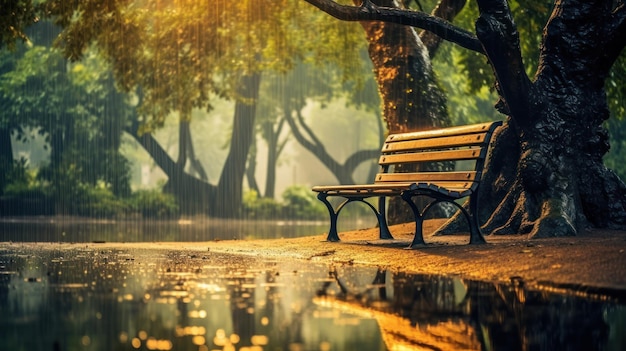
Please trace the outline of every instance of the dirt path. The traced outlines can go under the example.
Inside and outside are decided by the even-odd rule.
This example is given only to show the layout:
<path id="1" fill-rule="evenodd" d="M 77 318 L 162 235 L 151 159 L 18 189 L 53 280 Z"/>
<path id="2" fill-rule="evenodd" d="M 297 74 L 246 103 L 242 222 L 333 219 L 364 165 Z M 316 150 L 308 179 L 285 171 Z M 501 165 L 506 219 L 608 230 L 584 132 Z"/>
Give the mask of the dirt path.
<path id="1" fill-rule="evenodd" d="M 626 298 L 626 233 L 615 231 L 588 231 L 576 237 L 537 239 L 530 240 L 523 236 L 487 236 L 487 245 L 467 245 L 468 236 L 453 236 L 427 237 L 428 246 L 414 250 L 405 249 L 412 238 L 413 225 L 400 225 L 391 227 L 395 240 L 377 240 L 377 229 L 371 229 L 348 232 L 340 234 L 342 241 L 338 243 L 325 242 L 325 235 L 288 239 L 233 241 L 158 243 L 148 244 L 153 249 L 183 250 L 257 256 L 275 259 L 292 259 L 345 264 L 377 266 L 392 270 L 416 273 L 459 275 L 464 278 L 499 281 L 509 281 L 512 277 L 540 287 L 604 293 Z M 104 243 L 96 245 L 125 248 L 146 248 L 146 243 Z M 438 223 L 426 221 L 425 232 L 431 232 Z"/>

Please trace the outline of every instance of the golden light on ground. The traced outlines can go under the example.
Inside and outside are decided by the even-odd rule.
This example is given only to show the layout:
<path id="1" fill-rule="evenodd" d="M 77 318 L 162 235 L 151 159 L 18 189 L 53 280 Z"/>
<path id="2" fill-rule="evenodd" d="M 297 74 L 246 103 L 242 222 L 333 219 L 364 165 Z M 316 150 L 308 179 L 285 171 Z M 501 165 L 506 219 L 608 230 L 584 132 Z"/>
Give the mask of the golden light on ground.
<path id="1" fill-rule="evenodd" d="M 293 343 L 289 344 L 289 351 L 300 351 L 304 350 L 304 348 L 302 344 L 300 343 Z"/>
<path id="2" fill-rule="evenodd" d="M 206 318 L 207 314 L 208 313 L 204 310 L 193 310 L 188 312 L 188 316 L 191 318 L 197 318 L 201 319 Z"/>
<path id="3" fill-rule="evenodd" d="M 217 346 L 224 346 L 230 341 L 226 338 L 226 334 L 224 330 L 225 329 L 218 329 L 213 339 L 213 343 Z"/>
<path id="4" fill-rule="evenodd" d="M 233 344 L 238 344 L 240 341 L 240 336 L 237 334 L 231 334 L 229 338 L 229 341 Z"/>
<path id="5" fill-rule="evenodd" d="M 263 335 L 254 335 L 251 337 L 251 341 L 253 345 L 255 345 L 264 346 L 268 344 L 269 340 L 269 339 L 267 336 Z"/>
<path id="6" fill-rule="evenodd" d="M 185 336 L 190 336 L 205 335 L 206 333 L 206 328 L 203 326 L 184 326 L 186 327 L 177 326 L 175 330 L 176 336 L 180 337 Z"/>
<path id="7" fill-rule="evenodd" d="M 121 332 L 119 336 L 119 339 L 120 343 L 126 343 L 128 340 L 128 334 L 125 332 Z"/>
<path id="8" fill-rule="evenodd" d="M 206 343 L 206 339 L 205 337 L 200 335 L 195 335 L 197 336 L 193 336 L 192 341 L 193 344 L 196 345 L 203 345 Z"/>
<path id="9" fill-rule="evenodd" d="M 263 348 L 260 346 L 250 346 L 248 347 L 243 347 L 238 350 L 240 351 L 263 351 Z"/>
<path id="10" fill-rule="evenodd" d="M 331 344 L 329 342 L 325 341 L 323 342 L 321 342 L 319 347 L 320 351 L 330 351 L 331 349 Z"/>
<path id="11" fill-rule="evenodd" d="M 167 351 L 172 349 L 173 345 L 171 341 L 169 340 L 165 340 L 153 338 L 149 338 L 146 342 L 146 348 L 150 350 L 154 350 Z"/>

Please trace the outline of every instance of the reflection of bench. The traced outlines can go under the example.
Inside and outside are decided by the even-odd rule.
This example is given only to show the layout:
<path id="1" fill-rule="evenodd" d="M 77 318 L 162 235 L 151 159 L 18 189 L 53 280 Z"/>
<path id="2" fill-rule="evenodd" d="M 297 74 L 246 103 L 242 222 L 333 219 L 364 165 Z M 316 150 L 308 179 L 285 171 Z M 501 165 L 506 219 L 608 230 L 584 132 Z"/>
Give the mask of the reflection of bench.
<path id="1" fill-rule="evenodd" d="M 312 190 L 318 193 L 318 199 L 324 203 L 328 209 L 330 217 L 330 229 L 327 237 L 327 241 L 339 241 L 337 230 L 337 219 L 340 212 L 347 203 L 359 201 L 368 205 L 377 216 L 381 239 L 392 239 L 387 223 L 385 212 L 385 197 L 400 196 L 409 204 L 415 217 L 416 228 L 411 248 L 424 244 L 422 229 L 422 224 L 426 212 L 436 204 L 442 202 L 452 203 L 461 210 L 469 223 L 470 235 L 470 243 L 480 243 L 484 242 L 479 226 L 477 215 L 478 200 L 477 192 L 491 137 L 494 131 L 502 122 L 487 123 L 389 135 L 382 148 L 379 163 L 381 169 L 373 184 L 357 185 L 315 186 Z M 448 170 L 444 163 L 452 161 L 474 161 L 470 170 Z M 434 199 L 420 210 L 413 200 L 414 196 L 424 196 Z M 334 196 L 346 199 L 335 209 L 327 199 Z M 469 211 L 455 201 L 469 196 Z M 379 197 L 378 210 L 366 200 L 371 197 Z"/>

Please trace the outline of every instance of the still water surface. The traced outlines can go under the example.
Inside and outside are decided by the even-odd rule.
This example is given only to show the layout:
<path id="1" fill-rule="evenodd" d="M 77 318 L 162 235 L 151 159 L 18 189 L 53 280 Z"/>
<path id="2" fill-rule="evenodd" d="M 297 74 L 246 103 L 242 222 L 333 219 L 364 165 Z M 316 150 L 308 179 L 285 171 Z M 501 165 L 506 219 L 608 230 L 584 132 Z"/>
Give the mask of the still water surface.
<path id="1" fill-rule="evenodd" d="M 0 242 L 14 241 L 19 242 L 92 242 L 96 241 L 113 242 L 154 242 L 231 240 L 289 238 L 320 234 L 328 230 L 328 223 L 324 221 L 267 221 L 211 219 L 202 217 L 172 221 L 147 220 L 143 221 L 105 220 L 59 217 L 39 217 L 23 218 L 0 218 Z M 339 229 L 343 231 L 375 226 L 375 220 L 355 220 L 339 221 Z"/>
<path id="2" fill-rule="evenodd" d="M 373 268 L 331 263 L 323 257 L 307 261 L 278 261 L 257 257 L 240 257 L 204 251 L 165 250 L 150 242 L 139 248 L 87 242 L 81 244 L 21 242 L 0 242 L 0 350 L 285 350 L 623 350 L 626 346 L 626 305 L 622 294 L 589 294 L 530 286 L 515 278 L 504 284 L 464 280 L 451 276 L 416 275 Z"/>

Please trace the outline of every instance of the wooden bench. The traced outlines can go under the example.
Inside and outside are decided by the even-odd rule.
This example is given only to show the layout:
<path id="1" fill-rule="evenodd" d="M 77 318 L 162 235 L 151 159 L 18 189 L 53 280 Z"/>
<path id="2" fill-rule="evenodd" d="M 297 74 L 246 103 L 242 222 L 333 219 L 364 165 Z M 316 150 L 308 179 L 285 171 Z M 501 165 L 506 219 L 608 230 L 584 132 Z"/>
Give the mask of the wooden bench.
<path id="1" fill-rule="evenodd" d="M 330 217 L 330 227 L 327 237 L 327 241 L 340 241 L 337 231 L 337 221 L 339 214 L 346 204 L 356 201 L 363 202 L 373 210 L 377 218 L 381 239 L 393 239 L 387 224 L 385 206 L 386 197 L 399 196 L 407 202 L 413 212 L 415 220 L 415 234 L 410 247 L 415 248 L 425 244 L 422 231 L 422 226 L 425 215 L 436 203 L 445 202 L 455 205 L 464 215 L 469 225 L 470 235 L 470 244 L 485 242 L 479 227 L 477 190 L 479 186 L 492 134 L 502 121 L 461 126 L 418 132 L 392 134 L 388 136 L 382 148 L 379 160 L 380 169 L 373 184 L 353 185 L 315 186 L 311 189 L 318 193 L 317 198 L 324 203 L 328 209 Z M 466 170 L 448 170 L 443 164 L 458 161 L 472 161 Z M 412 199 L 417 196 L 424 196 L 432 200 L 420 210 Z M 345 199 L 336 208 L 329 202 L 328 197 L 340 197 Z M 455 201 L 469 196 L 469 210 Z M 378 197 L 378 208 L 365 200 L 372 197 Z"/>

